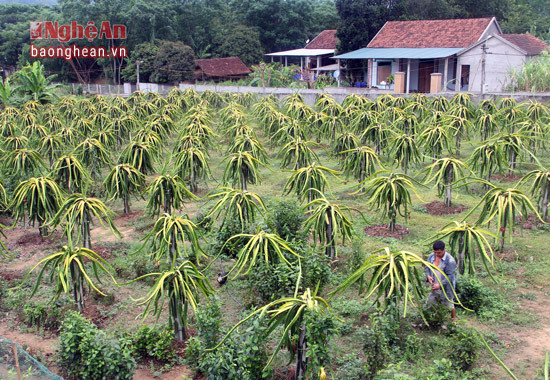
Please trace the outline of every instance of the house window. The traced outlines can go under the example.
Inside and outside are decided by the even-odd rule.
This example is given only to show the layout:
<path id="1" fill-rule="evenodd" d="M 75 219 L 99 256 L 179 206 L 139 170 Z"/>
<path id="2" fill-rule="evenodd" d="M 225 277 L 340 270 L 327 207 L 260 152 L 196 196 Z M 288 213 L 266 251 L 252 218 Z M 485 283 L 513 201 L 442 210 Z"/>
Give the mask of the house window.
<path id="1" fill-rule="evenodd" d="M 391 66 L 391 62 L 387 61 L 385 62 L 378 62 L 377 77 L 377 84 L 379 84 L 383 81 L 387 83 L 388 81 L 387 79 L 389 75 L 391 75 L 392 68 Z"/>
<path id="2" fill-rule="evenodd" d="M 469 89 L 470 68 L 470 65 L 462 65 L 461 70 L 461 90 L 468 91 Z"/>

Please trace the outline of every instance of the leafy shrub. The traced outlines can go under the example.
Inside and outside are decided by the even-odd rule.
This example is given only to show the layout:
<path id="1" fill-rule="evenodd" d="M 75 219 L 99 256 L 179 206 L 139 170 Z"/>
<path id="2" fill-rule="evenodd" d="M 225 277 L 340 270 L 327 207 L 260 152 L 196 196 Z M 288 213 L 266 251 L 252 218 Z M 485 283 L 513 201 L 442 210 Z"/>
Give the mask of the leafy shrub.
<path id="1" fill-rule="evenodd" d="M 260 303 L 267 303 L 284 296 L 288 295 L 294 291 L 298 275 L 298 267 L 290 267 L 284 262 L 274 265 L 268 265 L 263 261 L 258 263 L 250 273 L 248 279 L 250 289 L 259 299 Z"/>
<path id="2" fill-rule="evenodd" d="M 220 301 L 217 296 L 210 296 L 210 302 L 205 304 L 201 304 L 197 310 L 195 315 L 196 327 L 200 338 L 207 348 L 213 347 L 217 344 L 219 336 L 221 335 L 220 327 L 222 318 Z"/>
<path id="3" fill-rule="evenodd" d="M 310 248 L 306 250 L 303 256 L 302 263 L 303 287 L 314 289 L 319 285 L 319 292 L 330 280 L 332 273 L 330 265 L 330 258 L 322 252 Z"/>
<path id="4" fill-rule="evenodd" d="M 255 318 L 242 325 L 238 333 L 233 334 L 219 347 L 212 351 L 205 351 L 209 348 L 203 338 L 209 335 L 198 328 L 199 335 L 189 339 L 186 351 L 186 362 L 193 368 L 203 373 L 208 380 L 257 380 L 263 378 L 269 378 L 270 372 L 262 372 L 263 368 L 268 359 L 267 342 L 265 335 L 266 327 L 262 320 Z"/>
<path id="5" fill-rule="evenodd" d="M 275 232 L 282 238 L 288 241 L 301 238 L 300 231 L 305 218 L 300 205 L 294 198 L 282 198 L 271 203 L 268 208 L 267 223 L 268 227 Z"/>
<path id="6" fill-rule="evenodd" d="M 321 313 L 310 313 L 305 314 L 304 322 L 306 330 L 307 353 L 306 351 L 307 364 L 306 378 L 312 379 L 316 377 L 320 367 L 329 367 L 330 362 L 329 341 L 336 332 L 335 317 L 331 312 Z"/>
<path id="7" fill-rule="evenodd" d="M 357 380 L 361 380 L 365 379 L 365 367 L 362 359 L 360 356 L 353 354 L 347 354 L 337 360 L 337 364 L 338 368 L 335 377 L 336 379 Z"/>
<path id="8" fill-rule="evenodd" d="M 452 361 L 454 367 L 465 371 L 470 369 L 477 359 L 481 345 L 479 339 L 476 334 L 474 329 L 470 328 L 457 328 L 452 334 L 451 351 L 448 358 Z"/>
<path id="9" fill-rule="evenodd" d="M 387 368 L 380 371 L 374 378 L 374 380 L 412 380 L 413 378 L 407 374 L 402 372 L 401 367 L 401 362 L 396 364 L 390 364 Z"/>
<path id="10" fill-rule="evenodd" d="M 469 276 L 460 276 L 457 282 L 457 295 L 464 306 L 475 311 L 482 319 L 489 320 L 497 320 L 514 313 L 514 306 L 511 302 L 500 295 L 494 290 L 487 287 L 480 281 Z"/>
<path id="11" fill-rule="evenodd" d="M 392 357 L 391 355 L 390 342 L 386 334 L 385 329 L 381 325 L 383 322 L 381 318 L 373 318 L 370 325 L 365 326 L 360 333 L 361 339 L 364 343 L 363 347 L 363 351 L 366 356 L 365 371 L 367 378 L 371 379 L 390 362 Z"/>
<path id="12" fill-rule="evenodd" d="M 109 379 L 131 379 L 135 372 L 136 362 L 131 356 L 131 343 L 129 339 L 121 338 L 117 339 L 98 329 L 89 321 L 77 312 L 69 311 L 66 318 L 61 325 L 59 338 L 60 342 L 58 357 L 60 367 L 66 371 L 69 376 L 84 380 Z"/>
<path id="13" fill-rule="evenodd" d="M 332 304 L 332 309 L 340 315 L 346 317 L 350 317 L 357 316 L 362 313 L 364 313 L 368 311 L 370 307 L 366 303 L 357 301 L 357 300 L 341 298 L 336 298 Z"/>
<path id="14" fill-rule="evenodd" d="M 246 240 L 242 238 L 238 239 L 233 239 L 228 242 L 228 239 L 238 234 L 245 232 L 242 228 L 241 223 L 236 215 L 232 217 L 228 216 L 224 224 L 217 229 L 213 234 L 213 242 L 211 246 L 212 255 L 216 255 L 220 253 L 231 258 L 236 258 L 239 251 L 246 243 Z"/>
<path id="15" fill-rule="evenodd" d="M 481 308 L 486 302 L 486 289 L 481 281 L 471 276 L 459 276 L 457 283 L 456 289 L 458 297 L 461 302 L 464 306 L 477 312 L 481 309 Z"/>
<path id="16" fill-rule="evenodd" d="M 51 305 L 39 304 L 30 300 L 23 308 L 24 322 L 29 326 L 43 327 L 48 330 L 54 331 L 58 329 L 61 323 L 63 316 L 63 310 L 62 305 L 58 303 Z"/>
<path id="17" fill-rule="evenodd" d="M 176 349 L 173 343 L 173 332 L 168 325 L 158 326 L 152 328 L 144 324 L 132 337 L 132 343 L 134 354 L 139 356 L 142 358 L 154 358 L 164 362 L 171 362 L 175 360 L 176 356 Z"/>
<path id="18" fill-rule="evenodd" d="M 446 305 L 441 303 L 438 303 L 427 306 L 424 311 L 424 316 L 429 325 L 429 329 L 438 330 L 444 325 L 448 325 L 451 320 L 450 310 Z"/>

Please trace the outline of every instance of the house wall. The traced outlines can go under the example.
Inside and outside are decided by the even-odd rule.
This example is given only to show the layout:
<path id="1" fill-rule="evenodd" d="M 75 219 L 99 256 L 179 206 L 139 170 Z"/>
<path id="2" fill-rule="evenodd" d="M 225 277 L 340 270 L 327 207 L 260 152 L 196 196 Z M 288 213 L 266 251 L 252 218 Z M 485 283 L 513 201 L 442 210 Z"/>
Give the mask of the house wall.
<path id="1" fill-rule="evenodd" d="M 481 41 L 492 35 L 499 34 L 500 34 L 500 32 L 497 26 L 495 21 L 493 21 L 489 26 L 482 36 L 480 38 L 478 41 Z"/>
<path id="2" fill-rule="evenodd" d="M 521 67 L 527 58 L 516 49 L 496 38 L 489 38 L 486 43 L 487 49 L 485 68 L 485 87 L 484 92 L 498 92 L 503 90 L 507 83 L 510 70 Z M 470 65 L 470 84 L 468 91 L 479 93 L 481 92 L 483 47 L 482 44 L 461 55 L 458 60 L 458 65 Z"/>

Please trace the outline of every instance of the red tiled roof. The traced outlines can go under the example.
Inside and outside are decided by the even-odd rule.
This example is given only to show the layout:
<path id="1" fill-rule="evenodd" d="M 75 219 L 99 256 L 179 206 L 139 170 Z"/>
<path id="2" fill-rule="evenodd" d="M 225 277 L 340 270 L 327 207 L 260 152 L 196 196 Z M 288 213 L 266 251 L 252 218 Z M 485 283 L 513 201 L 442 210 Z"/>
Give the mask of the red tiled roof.
<path id="1" fill-rule="evenodd" d="M 336 49 L 337 39 L 336 34 L 337 30 L 324 30 L 318 35 L 308 44 L 306 45 L 305 49 Z"/>
<path id="2" fill-rule="evenodd" d="M 205 74 L 209 76 L 225 76 L 247 74 L 252 71 L 237 57 L 228 57 L 226 58 L 198 59 L 197 58 L 196 63 L 202 71 Z"/>
<path id="3" fill-rule="evenodd" d="M 505 39 L 509 42 L 515 45 L 526 52 L 528 56 L 535 55 L 539 55 L 542 51 L 550 49 L 548 45 L 538 38 L 528 33 L 524 34 L 504 34 L 498 35 Z"/>
<path id="4" fill-rule="evenodd" d="M 422 20 L 410 21 L 388 21 L 368 45 L 369 48 L 452 48 L 468 47 L 476 43 L 490 23 L 493 18 L 478 18 L 475 19 Z"/>

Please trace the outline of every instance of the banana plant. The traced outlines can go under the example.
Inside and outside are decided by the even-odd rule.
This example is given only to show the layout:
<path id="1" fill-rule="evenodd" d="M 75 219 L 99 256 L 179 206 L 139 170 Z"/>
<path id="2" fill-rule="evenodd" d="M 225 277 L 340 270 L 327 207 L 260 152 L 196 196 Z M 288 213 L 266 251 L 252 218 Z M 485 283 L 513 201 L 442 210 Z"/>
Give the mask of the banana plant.
<path id="1" fill-rule="evenodd" d="M 106 193 L 106 195 L 112 199 L 118 198 L 123 200 L 124 206 L 124 215 L 130 215 L 130 194 L 141 193 L 145 185 L 145 178 L 143 174 L 130 165 L 126 164 L 120 164 L 113 167 L 111 171 L 105 179 L 103 183 Z"/>
<path id="2" fill-rule="evenodd" d="M 8 207 L 12 212 L 14 224 L 28 217 L 30 223 L 34 226 L 37 221 L 40 234 L 43 237 L 47 235 L 47 227 L 44 225 L 53 219 L 64 201 L 64 196 L 60 188 L 52 179 L 45 177 L 35 177 L 22 182 L 15 188 L 12 199 Z"/>
<path id="3" fill-rule="evenodd" d="M 371 208 L 376 208 L 382 215 L 390 219 L 388 229 L 393 232 L 396 228 L 396 219 L 398 214 L 406 218 L 409 214 L 409 208 L 412 202 L 409 189 L 411 189 L 420 200 L 420 197 L 416 191 L 414 184 L 416 181 L 410 177 L 404 174 L 398 174 L 390 172 L 387 170 L 381 170 L 376 172 L 359 184 L 359 190 L 354 193 L 364 190 L 368 197 L 367 203 Z M 384 173 L 390 173 L 386 176 L 379 176 Z"/>
<path id="4" fill-rule="evenodd" d="M 177 175 L 165 174 L 163 173 L 157 177 L 150 183 L 145 192 L 147 200 L 146 208 L 148 209 L 150 214 L 158 216 L 160 214 L 160 210 L 163 209 L 164 213 L 172 214 L 173 209 L 179 210 L 184 203 L 186 198 L 192 200 L 197 200 L 196 196 L 188 190 L 183 179 Z"/>
<path id="5" fill-rule="evenodd" d="M 199 301 L 198 293 L 202 293 L 206 299 L 215 292 L 205 276 L 191 261 L 187 260 L 176 266 L 172 266 L 168 269 L 162 272 L 146 274 L 132 281 L 133 282 L 147 278 L 156 277 L 155 283 L 146 295 L 138 300 L 138 305 L 146 305 L 143 315 L 143 321 L 150 314 L 156 317 L 156 322 L 161 316 L 165 303 L 168 302 L 168 313 L 169 323 L 174 332 L 175 340 L 180 342 L 185 340 L 187 336 L 186 332 L 188 319 L 187 320 L 189 304 L 195 312 Z"/>
<path id="6" fill-rule="evenodd" d="M 489 184 L 491 187 L 476 206 L 465 216 L 464 221 L 477 209 L 481 208 L 476 224 L 480 225 L 489 223 L 496 218 L 497 230 L 500 234 L 500 250 L 503 251 L 506 231 L 511 230 L 508 234 L 511 243 L 517 217 L 526 218 L 531 210 L 541 222 L 545 223 L 536 209 L 527 196 L 517 189 L 511 188 L 506 189 Z"/>
<path id="7" fill-rule="evenodd" d="M 303 212 L 309 209 L 311 211 L 308 218 L 304 224 L 304 230 L 308 230 L 313 226 L 313 231 L 314 239 L 325 246 L 325 250 L 328 257 L 334 262 L 337 253 L 336 241 L 340 236 L 344 245 L 347 238 L 351 242 L 352 232 L 352 222 L 344 213 L 353 210 L 357 210 L 341 205 L 330 202 L 322 193 L 316 198 L 302 208 Z"/>
<path id="8" fill-rule="evenodd" d="M 493 276 L 494 266 L 494 254 L 493 249 L 486 236 L 497 238 L 497 236 L 475 225 L 468 224 L 467 222 L 461 222 L 453 221 L 445 226 L 433 236 L 427 239 L 427 242 L 449 238 L 449 248 L 452 255 L 457 258 L 458 269 L 460 274 L 464 274 L 467 268 L 470 275 L 475 274 L 475 258 L 477 253 L 482 261 L 487 273 L 496 281 Z"/>
<path id="9" fill-rule="evenodd" d="M 467 175 L 468 167 L 465 163 L 457 159 L 448 157 L 439 159 L 430 165 L 425 170 L 425 180 L 424 184 L 432 183 L 432 182 L 436 184 L 438 189 L 438 193 L 440 197 L 444 194 L 444 203 L 446 207 L 451 207 L 452 189 L 457 180 L 465 179 Z"/>
<path id="10" fill-rule="evenodd" d="M 78 311 L 81 312 L 85 309 L 84 292 L 84 286 L 87 284 L 92 289 L 104 297 L 105 295 L 97 286 L 92 279 L 86 268 L 85 264 L 90 263 L 97 281 L 100 282 L 99 275 L 99 271 L 107 274 L 116 285 L 116 281 L 112 275 L 113 268 L 100 256 L 92 250 L 84 248 L 73 247 L 69 238 L 69 244 L 62 247 L 61 251 L 54 253 L 39 261 L 28 273 L 19 286 L 22 286 L 28 279 L 30 275 L 36 268 L 41 267 L 34 287 L 30 295 L 31 299 L 35 294 L 47 269 L 50 268 L 49 277 L 49 283 L 55 283 L 55 291 L 54 300 L 58 299 L 62 293 L 67 294 L 71 292 Z"/>

